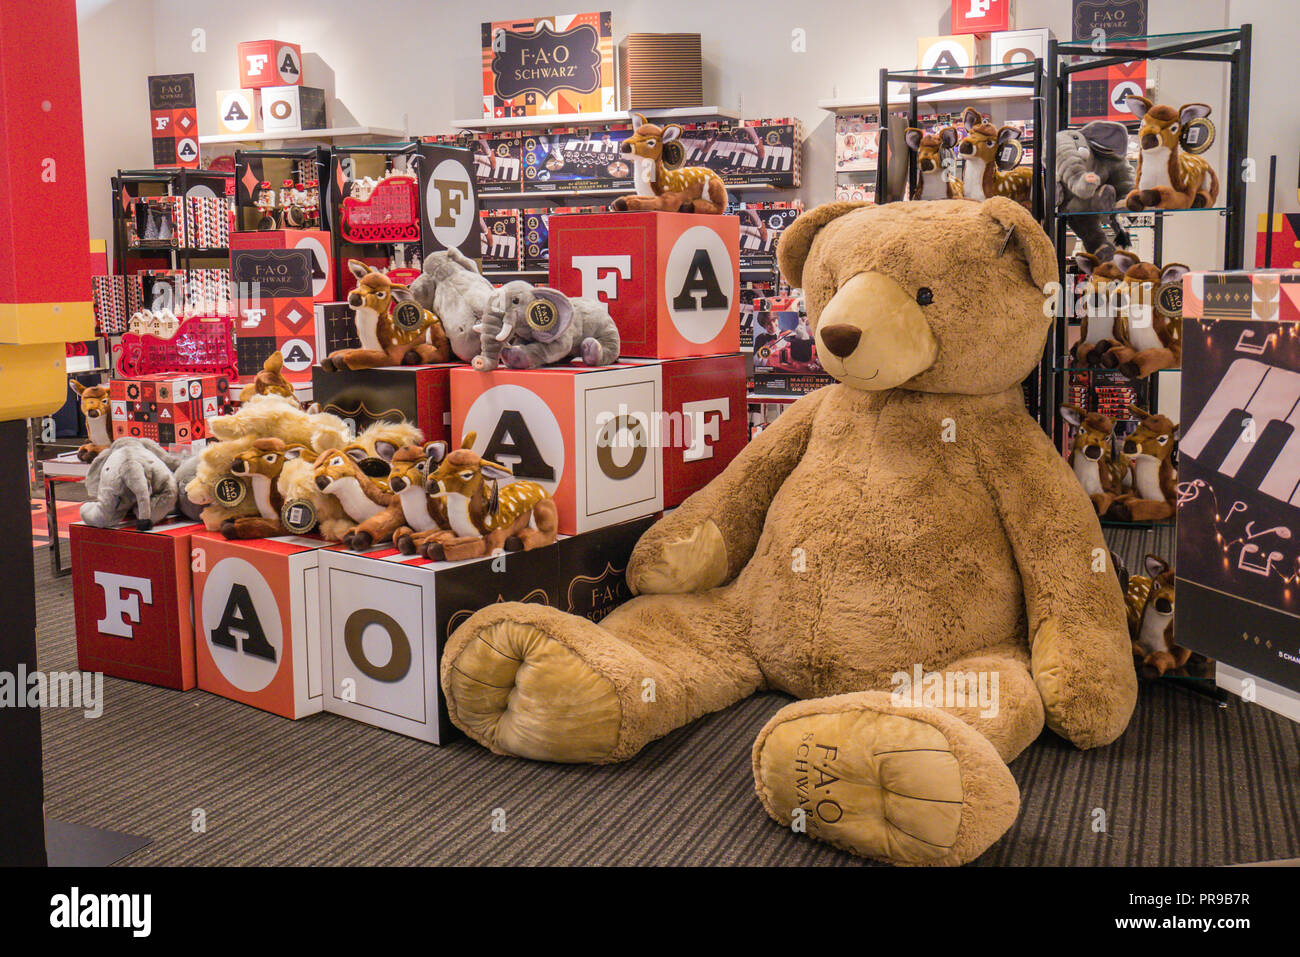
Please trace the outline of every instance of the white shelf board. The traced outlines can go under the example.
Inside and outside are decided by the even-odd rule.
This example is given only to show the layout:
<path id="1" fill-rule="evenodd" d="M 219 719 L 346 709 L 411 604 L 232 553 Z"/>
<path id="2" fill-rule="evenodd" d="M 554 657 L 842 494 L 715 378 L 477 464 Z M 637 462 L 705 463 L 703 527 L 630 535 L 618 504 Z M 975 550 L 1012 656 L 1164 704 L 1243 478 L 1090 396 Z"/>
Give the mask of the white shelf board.
<path id="1" fill-rule="evenodd" d="M 406 134 L 399 130 L 376 127 L 343 127 L 337 128 L 259 132 L 236 134 L 217 134 L 198 137 L 200 145 L 209 145 L 239 143 L 275 142 L 287 140 L 310 139 L 333 139 L 349 137 L 369 136 L 387 138 L 406 138 Z"/>
<path id="2" fill-rule="evenodd" d="M 1033 94 L 1032 88 L 1007 87 L 1003 88 L 977 87 L 951 89 L 919 98 L 919 104 L 970 100 L 976 102 L 1005 99 L 1031 99 Z M 865 97 L 841 97 L 818 100 L 818 108 L 834 113 L 855 112 L 879 107 L 879 94 Z M 900 95 L 890 97 L 890 105 L 905 105 L 910 102 L 909 97 Z"/>
<path id="3" fill-rule="evenodd" d="M 621 187 L 599 188 L 575 190 L 541 190 L 489 193 L 479 192 L 479 200 L 557 199 L 585 197 L 631 195 L 635 189 L 630 186 L 625 188 Z M 765 183 L 761 184 L 726 184 L 727 193 L 763 192 L 788 189 L 792 190 L 796 187 L 781 187 Z"/>
<path id="4" fill-rule="evenodd" d="M 538 128 L 558 126 L 583 126 L 630 122 L 630 111 L 622 110 L 609 112 L 496 118 L 488 117 L 454 120 L 451 124 L 455 129 L 474 130 L 500 130 Z M 701 106 L 664 109 L 647 109 L 634 111 L 651 121 L 700 119 L 711 120 L 740 120 L 739 112 L 714 106 Z"/>

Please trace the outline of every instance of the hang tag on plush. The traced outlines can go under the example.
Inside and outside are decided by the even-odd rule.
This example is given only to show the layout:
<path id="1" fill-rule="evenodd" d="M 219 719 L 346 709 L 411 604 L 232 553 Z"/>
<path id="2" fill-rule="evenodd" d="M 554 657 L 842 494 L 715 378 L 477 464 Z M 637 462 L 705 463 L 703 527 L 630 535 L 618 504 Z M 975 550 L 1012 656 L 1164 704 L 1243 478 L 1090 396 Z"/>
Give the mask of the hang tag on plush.
<path id="1" fill-rule="evenodd" d="M 675 169 L 681 166 L 685 161 L 685 150 L 679 141 L 675 140 L 663 143 L 661 157 L 662 165 L 667 169 Z"/>
<path id="2" fill-rule="evenodd" d="M 304 535 L 315 529 L 317 519 L 314 507 L 309 501 L 301 499 L 294 499 L 284 503 L 281 512 L 281 521 L 284 527 L 295 534 Z"/>
<path id="3" fill-rule="evenodd" d="M 1167 318 L 1181 318 L 1183 289 L 1181 276 L 1179 279 L 1161 284 L 1157 290 L 1155 296 L 1154 307 L 1159 314 Z"/>
<path id="4" fill-rule="evenodd" d="M 999 171 L 1008 172 L 1019 165 L 1024 151 L 1023 146 L 1018 138 L 1010 137 L 999 143 L 995 157 L 995 165 Z"/>
<path id="5" fill-rule="evenodd" d="M 536 299 L 528 307 L 525 314 L 526 323 L 534 330 L 540 332 L 546 332 L 553 328 L 558 320 L 558 313 L 553 304 L 547 300 Z"/>
<path id="6" fill-rule="evenodd" d="M 232 476 L 227 476 L 218 480 L 213 487 L 213 497 L 220 504 L 228 508 L 232 508 L 240 504 L 246 496 L 247 490 L 245 484 L 240 480 Z"/>
<path id="7" fill-rule="evenodd" d="M 414 302 L 400 302 L 393 311 L 393 322 L 400 329 L 407 331 L 417 330 L 423 320 L 423 311 L 420 305 Z"/>
<path id="8" fill-rule="evenodd" d="M 1180 148 L 1186 152 L 1193 154 L 1203 153 L 1211 147 L 1215 138 L 1216 132 L 1213 122 L 1207 117 L 1198 117 L 1185 124 L 1180 135 Z"/>

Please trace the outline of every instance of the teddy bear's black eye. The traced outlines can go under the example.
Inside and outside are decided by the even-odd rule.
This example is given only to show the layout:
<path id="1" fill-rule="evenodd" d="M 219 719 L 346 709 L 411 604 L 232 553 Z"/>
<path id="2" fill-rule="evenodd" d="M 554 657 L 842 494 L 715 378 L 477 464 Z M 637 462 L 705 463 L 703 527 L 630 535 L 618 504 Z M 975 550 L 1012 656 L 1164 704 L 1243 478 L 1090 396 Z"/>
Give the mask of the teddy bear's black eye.
<path id="1" fill-rule="evenodd" d="M 931 304 L 934 298 L 932 290 L 928 287 L 922 287 L 917 290 L 916 300 L 919 305 L 924 306 Z"/>

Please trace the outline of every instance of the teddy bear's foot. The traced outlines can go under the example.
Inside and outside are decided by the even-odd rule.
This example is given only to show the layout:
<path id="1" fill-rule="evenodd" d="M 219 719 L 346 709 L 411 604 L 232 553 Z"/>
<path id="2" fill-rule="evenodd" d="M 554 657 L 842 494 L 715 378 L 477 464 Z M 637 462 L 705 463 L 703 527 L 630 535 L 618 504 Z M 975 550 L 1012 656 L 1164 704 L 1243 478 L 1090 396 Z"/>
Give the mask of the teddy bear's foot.
<path id="1" fill-rule="evenodd" d="M 793 703 L 779 711 L 760 732 L 752 750 L 756 791 L 772 818 L 852 853 L 896 864 L 956 865 L 974 860 L 1011 826 L 1019 810 L 1019 791 L 1008 768 L 989 740 L 961 720 L 932 708 L 895 704 L 887 692 L 865 692 Z"/>
<path id="2" fill-rule="evenodd" d="M 583 620 L 547 609 L 511 603 L 493 606 L 474 616 L 453 635 L 444 654 L 443 683 L 452 717 L 470 736 L 496 753 L 567 763 L 601 763 L 614 759 L 624 710 L 613 682 L 577 655 L 559 636 L 566 628 L 597 627 Z"/>

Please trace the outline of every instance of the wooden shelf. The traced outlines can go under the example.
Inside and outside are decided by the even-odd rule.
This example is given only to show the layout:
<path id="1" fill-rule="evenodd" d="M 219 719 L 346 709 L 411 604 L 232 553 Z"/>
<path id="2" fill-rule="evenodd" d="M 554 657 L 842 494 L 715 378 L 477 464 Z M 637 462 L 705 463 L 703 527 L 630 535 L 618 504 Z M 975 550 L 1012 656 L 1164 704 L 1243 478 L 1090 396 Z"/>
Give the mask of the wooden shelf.
<path id="1" fill-rule="evenodd" d="M 294 130 L 210 135 L 198 137 L 200 145 L 258 143 L 308 139 L 328 140 L 351 137 L 369 137 L 399 139 L 406 138 L 406 134 L 401 131 L 387 128 L 358 126 L 309 130 Z"/>
<path id="2" fill-rule="evenodd" d="M 451 124 L 453 128 L 474 131 L 505 130 L 554 127 L 559 126 L 591 126 L 630 122 L 630 111 L 612 111 L 612 112 L 495 118 L 489 117 L 455 120 Z M 702 106 L 665 109 L 650 109 L 634 111 L 651 121 L 700 119 L 705 120 L 740 120 L 740 113 L 714 106 Z"/>

